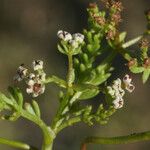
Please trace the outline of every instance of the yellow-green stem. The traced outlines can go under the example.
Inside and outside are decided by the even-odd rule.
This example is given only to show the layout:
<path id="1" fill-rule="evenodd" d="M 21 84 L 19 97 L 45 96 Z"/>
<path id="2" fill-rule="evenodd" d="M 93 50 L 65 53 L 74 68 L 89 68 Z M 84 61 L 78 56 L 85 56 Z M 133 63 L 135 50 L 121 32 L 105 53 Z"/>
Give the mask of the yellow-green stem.
<path id="1" fill-rule="evenodd" d="M 23 117 L 31 121 L 32 121 L 40 127 L 43 133 L 43 141 L 42 150 L 51 150 L 52 148 L 52 144 L 55 137 L 55 134 L 53 130 L 44 123 L 41 119 L 36 116 L 31 114 L 26 111 L 22 110 L 22 115 L 21 113 L 22 117 Z"/>
<path id="2" fill-rule="evenodd" d="M 73 68 L 73 64 L 72 60 L 73 62 L 72 58 L 72 54 L 70 52 L 68 55 L 68 70 L 67 81 L 69 89 L 71 86 L 72 88 L 72 80 Z"/>
<path id="3" fill-rule="evenodd" d="M 31 147 L 29 145 L 22 142 L 15 141 L 2 138 L 0 138 L 0 144 L 3 144 L 11 146 L 19 149 L 30 150 Z"/>
<path id="4" fill-rule="evenodd" d="M 85 148 L 85 144 L 125 144 L 137 142 L 141 141 L 145 141 L 150 140 L 150 131 L 145 132 L 137 133 L 136 133 L 125 136 L 111 137 L 87 137 L 83 142 L 82 147 L 81 145 L 81 150 L 84 150 L 82 149 L 86 150 Z"/>

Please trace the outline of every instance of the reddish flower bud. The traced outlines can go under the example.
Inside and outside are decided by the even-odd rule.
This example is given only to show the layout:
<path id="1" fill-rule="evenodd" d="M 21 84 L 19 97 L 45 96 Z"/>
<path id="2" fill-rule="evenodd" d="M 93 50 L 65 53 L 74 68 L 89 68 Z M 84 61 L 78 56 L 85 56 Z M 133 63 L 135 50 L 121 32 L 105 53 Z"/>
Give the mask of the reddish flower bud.
<path id="1" fill-rule="evenodd" d="M 150 58 L 146 58 L 145 57 L 143 66 L 146 68 L 150 67 Z"/>
<path id="2" fill-rule="evenodd" d="M 134 58 L 130 60 L 127 65 L 129 68 L 135 65 L 137 62 L 135 58 Z"/>
<path id="3" fill-rule="evenodd" d="M 97 4 L 95 3 L 89 3 L 89 8 L 96 8 L 97 6 Z"/>

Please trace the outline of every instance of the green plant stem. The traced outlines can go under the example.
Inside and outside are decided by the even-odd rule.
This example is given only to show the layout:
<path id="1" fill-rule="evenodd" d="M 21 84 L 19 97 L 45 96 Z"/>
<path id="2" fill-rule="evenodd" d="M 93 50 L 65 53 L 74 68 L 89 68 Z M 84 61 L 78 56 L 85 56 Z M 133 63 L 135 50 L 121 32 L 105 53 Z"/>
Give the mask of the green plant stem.
<path id="1" fill-rule="evenodd" d="M 61 101 L 57 112 L 53 122 L 52 123 L 52 127 L 54 131 L 57 131 L 58 125 L 58 124 L 60 125 L 62 123 L 63 119 L 61 118 L 62 114 L 64 115 L 63 113 L 66 108 L 67 105 L 70 97 L 70 94 L 72 90 L 73 79 L 74 77 L 73 78 L 74 74 L 73 63 L 72 53 L 68 53 L 68 66 L 67 81 L 67 91 L 65 96 L 62 101 Z"/>
<path id="2" fill-rule="evenodd" d="M 67 78 L 68 88 L 72 87 L 72 83 L 73 73 L 73 62 L 72 55 L 70 52 L 68 55 L 68 71 Z"/>
<path id="3" fill-rule="evenodd" d="M 58 77 L 53 75 L 52 77 L 48 77 L 44 83 L 46 84 L 49 83 L 54 83 L 58 85 L 59 87 L 66 88 L 67 86 L 66 80 L 65 82 L 63 79 L 62 79 Z"/>
<path id="4" fill-rule="evenodd" d="M 69 126 L 71 126 L 76 123 L 81 121 L 81 116 L 77 117 L 75 117 L 70 119 L 62 124 L 57 130 L 57 133 L 61 131 L 63 129 Z"/>
<path id="5" fill-rule="evenodd" d="M 137 142 L 141 141 L 145 141 L 150 140 L 150 131 L 145 132 L 137 133 L 125 136 L 111 137 L 87 137 L 83 142 L 81 148 L 81 150 L 84 150 L 82 149 L 86 150 L 85 147 L 86 144 L 125 144 Z"/>
<path id="6" fill-rule="evenodd" d="M 42 150 L 51 150 L 52 148 L 52 144 L 55 137 L 55 134 L 53 130 L 44 123 L 41 119 L 36 116 L 31 114 L 24 110 L 21 111 L 21 116 L 33 122 L 39 126 L 42 130 L 44 138 L 43 143 Z"/>
<path id="7" fill-rule="evenodd" d="M 0 144 L 3 144 L 11 146 L 19 149 L 30 150 L 30 146 L 27 144 L 20 142 L 6 139 L 2 138 L 0 138 Z"/>

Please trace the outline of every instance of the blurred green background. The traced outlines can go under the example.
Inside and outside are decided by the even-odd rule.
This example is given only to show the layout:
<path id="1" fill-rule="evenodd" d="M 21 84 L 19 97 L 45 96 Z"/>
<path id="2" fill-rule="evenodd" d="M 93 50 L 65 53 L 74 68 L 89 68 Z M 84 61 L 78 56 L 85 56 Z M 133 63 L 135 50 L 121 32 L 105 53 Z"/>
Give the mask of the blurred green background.
<path id="1" fill-rule="evenodd" d="M 82 0 L 0 0 L 0 91 L 6 92 L 8 86 L 13 84 L 13 77 L 18 66 L 22 63 L 24 63 L 29 66 L 34 59 L 42 59 L 45 63 L 45 69 L 48 75 L 54 74 L 65 78 L 66 70 L 66 58 L 57 51 L 56 44 L 58 40 L 56 34 L 59 29 L 67 30 L 72 33 L 77 32 L 81 32 L 87 25 L 87 17 L 86 8 L 89 2 L 94 2 L 96 1 Z M 150 130 L 150 80 L 143 86 L 140 75 L 133 75 L 133 79 L 136 87 L 134 94 L 127 94 L 125 97 L 125 106 L 114 115 L 110 119 L 109 123 L 104 126 L 97 125 L 90 127 L 84 124 L 78 124 L 72 127 L 67 128 L 60 133 L 55 141 L 54 150 L 79 150 L 80 143 L 87 135 L 108 136 L 124 135 L 142 131 Z M 121 29 L 128 32 L 127 40 L 135 37 L 143 32 L 146 25 L 146 21 L 144 15 L 144 11 L 150 7 L 150 0 L 122 0 L 124 7 L 123 22 L 121 25 Z M 28 121 L 20 119 L 16 122 L 0 121 L 0 137 L 23 141 L 36 146 L 40 147 L 42 138 L 41 131 L 33 124 Z M 48 123 L 50 123 L 52 118 L 56 112 L 58 105 L 58 93 L 59 89 L 54 85 L 49 85 L 46 90 L 45 94 L 37 98 L 42 110 L 42 118 Z M 142 142 L 137 144 L 119 145 L 115 146 L 111 145 L 107 146 L 97 145 L 90 145 L 87 149 L 92 150 L 149 150 L 150 142 Z M 119 57 L 115 60 L 114 65 L 119 68 L 114 72 L 113 77 L 116 78 L 122 75 L 129 71 L 124 66 L 124 61 Z M 0 150 L 16 150 L 6 146 L 0 145 Z M 101 100 L 98 96 L 93 102 L 95 105 Z M 31 99 L 24 91 L 25 97 L 28 101 Z M 132 51 L 138 50 L 136 46 L 129 49 Z M 97 2 L 100 6 L 101 3 Z"/>

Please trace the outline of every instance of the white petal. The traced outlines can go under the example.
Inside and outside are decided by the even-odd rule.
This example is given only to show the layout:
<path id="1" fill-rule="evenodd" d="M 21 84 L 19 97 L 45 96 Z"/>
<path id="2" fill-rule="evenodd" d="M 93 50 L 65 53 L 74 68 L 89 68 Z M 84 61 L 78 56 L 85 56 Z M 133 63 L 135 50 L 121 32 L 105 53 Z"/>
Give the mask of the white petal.
<path id="1" fill-rule="evenodd" d="M 115 109 L 119 109 L 123 107 L 124 103 L 124 100 L 122 99 L 117 99 L 113 101 L 114 107 Z"/>
<path id="2" fill-rule="evenodd" d="M 117 78 L 113 83 L 115 84 L 113 85 L 119 86 L 117 85 L 121 86 L 121 79 Z"/>
<path id="3" fill-rule="evenodd" d="M 45 91 L 45 86 L 42 86 L 40 93 L 41 94 L 43 94 Z"/>
<path id="4" fill-rule="evenodd" d="M 61 39 L 65 41 L 68 41 L 72 39 L 72 35 L 69 33 L 65 31 L 61 30 L 59 30 L 57 34 L 57 36 Z"/>
<path id="5" fill-rule="evenodd" d="M 30 72 L 29 77 L 30 79 L 34 79 L 35 78 L 35 74 L 31 73 Z"/>
<path id="6" fill-rule="evenodd" d="M 35 81 L 31 79 L 32 80 L 28 80 L 26 83 L 30 86 L 33 86 L 35 83 Z"/>
<path id="7" fill-rule="evenodd" d="M 135 87 L 133 84 L 130 84 L 125 87 L 125 88 L 128 92 L 132 93 L 134 91 Z"/>
<path id="8" fill-rule="evenodd" d="M 39 60 L 35 60 L 37 61 L 33 61 L 32 65 L 34 70 L 37 71 L 35 70 L 39 70 L 43 69 L 43 61 Z"/>
<path id="9" fill-rule="evenodd" d="M 29 88 L 28 89 L 27 87 L 26 92 L 29 94 L 33 93 L 33 88 L 31 87 Z"/>
<path id="10" fill-rule="evenodd" d="M 123 79 L 124 84 L 127 85 L 131 83 L 132 79 L 128 74 L 126 74 Z"/>
<path id="11" fill-rule="evenodd" d="M 76 33 L 74 34 L 73 35 L 73 39 L 77 42 L 82 43 L 84 39 L 84 35 L 83 35 L 80 33 Z"/>
<path id="12" fill-rule="evenodd" d="M 34 93 L 33 92 L 32 97 L 36 97 L 40 95 L 38 93 Z"/>
<path id="13" fill-rule="evenodd" d="M 69 42 L 72 47 L 74 48 L 78 48 L 79 45 L 78 42 L 77 42 L 74 40 L 70 40 Z"/>

